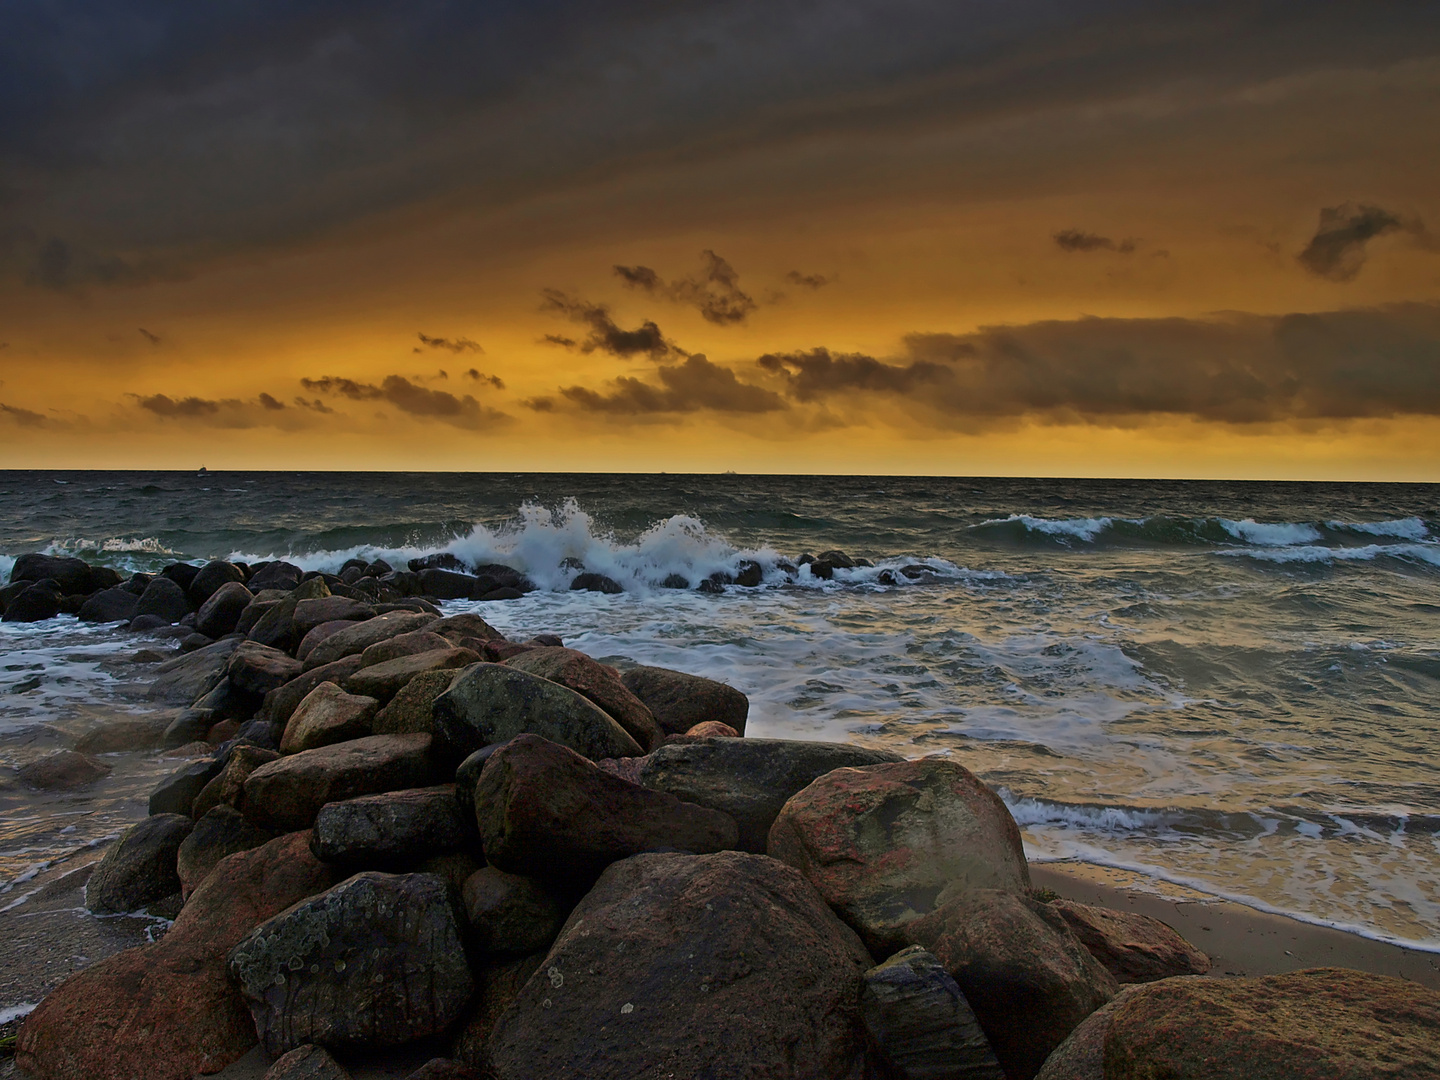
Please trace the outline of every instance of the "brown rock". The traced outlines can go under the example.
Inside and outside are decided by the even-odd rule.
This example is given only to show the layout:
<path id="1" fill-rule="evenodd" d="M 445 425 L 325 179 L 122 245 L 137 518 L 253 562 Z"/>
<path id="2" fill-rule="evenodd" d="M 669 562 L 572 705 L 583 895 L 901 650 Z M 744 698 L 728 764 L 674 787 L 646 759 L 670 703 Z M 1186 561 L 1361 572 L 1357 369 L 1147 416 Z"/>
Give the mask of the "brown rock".
<path id="1" fill-rule="evenodd" d="M 226 639 L 162 663 L 155 669 L 155 676 L 145 694 L 148 700 L 166 704 L 189 706 L 215 688 L 225 678 L 229 659 L 240 643 L 234 639 Z"/>
<path id="2" fill-rule="evenodd" d="M 343 685 L 349 692 L 372 697 L 382 702 L 387 702 L 416 675 L 429 671 L 457 669 L 480 662 L 481 658 L 473 650 L 447 647 L 401 657 L 369 666 L 364 666 L 346 679 Z"/>
<path id="3" fill-rule="evenodd" d="M 748 698 L 741 692 L 725 684 L 705 678 L 663 668 L 640 666 L 626 671 L 621 675 L 622 684 L 648 707 L 663 730 L 668 734 L 682 734 L 700 723 L 713 720 L 726 724 L 743 735 L 748 714 Z"/>
<path id="4" fill-rule="evenodd" d="M 62 750 L 33 761 L 19 769 L 17 775 L 20 781 L 30 787 L 44 790 L 61 791 L 72 790 L 91 784 L 112 772 L 112 767 L 88 755 L 68 750 Z"/>
<path id="5" fill-rule="evenodd" d="M 429 756 L 431 737 L 426 735 L 383 735 L 362 738 L 289 755 L 257 768 L 244 783 L 245 815 L 256 824 L 279 831 L 310 827 L 323 804 L 368 794 L 426 786 L 434 781 L 434 769 Z"/>
<path id="6" fill-rule="evenodd" d="M 299 604 L 305 601 L 330 597 L 330 592 L 323 578 L 318 576 L 303 581 L 288 593 L 259 619 L 247 635 L 249 640 L 276 648 L 287 653 L 293 652 L 304 635 L 294 616 Z"/>
<path id="7" fill-rule="evenodd" d="M 433 706 L 436 699 L 450 687 L 459 671 L 453 669 L 421 673 L 407 682 L 374 718 L 372 728 L 375 734 L 434 733 Z"/>
<path id="8" fill-rule="evenodd" d="M 555 682 L 577 692 L 597 705 L 618 722 L 645 751 L 653 750 L 665 735 L 649 708 L 624 686 L 615 670 L 578 651 L 561 647 L 545 647 L 531 650 L 513 657 L 506 662 L 508 666 Z"/>
<path id="9" fill-rule="evenodd" d="M 259 848 L 226 858 L 196 891 L 162 941 L 125 950 L 72 975 L 28 1017 L 19 1034 L 16 1061 L 23 1073 L 47 1080 L 190 1080 L 198 1073 L 215 1073 L 244 1054 L 256 1041 L 255 1025 L 238 992 L 232 986 L 224 968 L 227 952 L 262 921 L 332 884 L 331 872 L 308 851 L 308 835 L 301 833 L 279 838 Z"/>
<path id="10" fill-rule="evenodd" d="M 504 641 L 505 637 L 482 618 L 472 613 L 462 613 L 439 619 L 428 625 L 426 629 L 443 636 L 458 644 L 467 639 L 477 639 L 483 641 Z"/>
<path id="11" fill-rule="evenodd" d="M 301 701 L 320 683 L 327 681 L 339 684 L 360 668 L 360 655 L 350 655 L 330 664 L 307 669 L 298 677 L 267 694 L 257 715 L 269 721 L 282 731 Z"/>
<path id="12" fill-rule="evenodd" d="M 408 1076 L 404 1080 L 483 1080 L 479 1073 L 462 1062 L 445 1058 L 433 1058 Z"/>
<path id="13" fill-rule="evenodd" d="M 254 771 L 262 765 L 279 758 L 279 753 L 256 746 L 241 745 L 234 748 L 221 772 L 210 780 L 195 798 L 190 810 L 190 815 L 197 820 L 218 805 L 229 805 L 243 812 L 243 794 L 245 782 Z"/>
<path id="14" fill-rule="evenodd" d="M 359 624 L 354 620 L 337 620 L 319 624 L 308 631 L 302 639 L 296 650 L 296 658 L 303 661 L 307 659 L 316 646 L 336 633 L 353 627 Z"/>
<path id="15" fill-rule="evenodd" d="M 768 853 L 800 870 L 877 955 L 887 955 L 907 942 L 903 924 L 925 915 L 970 889 L 999 888 L 1022 894 L 1029 886 L 1029 876 L 1018 829 L 1000 798 L 961 765 L 941 758 L 838 769 L 820 778 L 786 802 L 770 831 Z"/>
<path id="16" fill-rule="evenodd" d="M 280 745 L 282 754 L 291 754 L 372 734 L 371 723 L 379 705 L 374 698 L 348 694 L 332 681 L 319 684 L 304 698 L 291 716 L 285 728 Z"/>
<path id="17" fill-rule="evenodd" d="M 662 848 L 704 853 L 733 848 L 737 837 L 735 822 L 726 814 L 685 803 L 670 794 L 648 790 L 608 774 L 578 753 L 535 735 L 520 735 L 491 753 L 475 788 L 474 804 L 487 862 L 509 872 L 535 876 L 557 884 L 584 885 L 610 863 L 644 851 Z"/>
<path id="18" fill-rule="evenodd" d="M 1052 903 L 1087 950 L 1121 983 L 1143 983 L 1174 976 L 1204 974 L 1210 970 L 1210 959 L 1165 923 L 1141 914 L 1081 904 L 1066 900 L 1057 900 Z"/>
<path id="19" fill-rule="evenodd" d="M 367 647 L 362 653 L 362 667 L 368 667 L 403 657 L 456 647 L 454 642 L 443 636 L 432 633 L 426 628 L 390 638 Z"/>
<path id="20" fill-rule="evenodd" d="M 1010 1080 L 1032 1080 L 1046 1058 L 1086 1016 L 1107 1002 L 1119 989 L 1113 978 L 1079 943 L 1062 917 L 1048 905 L 1003 890 L 973 889 L 904 927 L 910 940 L 932 952 L 960 987 Z"/>
<path id="21" fill-rule="evenodd" d="M 544 959 L 545 953 L 537 953 L 529 956 L 511 960 L 484 959 L 473 965 L 476 982 L 476 992 L 455 1040 L 452 1050 L 456 1057 L 479 1070 L 483 1069 L 484 1047 L 497 1021 L 510 1006 Z"/>
<path id="22" fill-rule="evenodd" d="M 107 722 L 83 736 L 76 742 L 75 751 L 84 754 L 100 754 L 153 749 L 162 745 L 169 720 L 164 714 L 157 717 L 144 717 L 124 718 Z"/>
<path id="23" fill-rule="evenodd" d="M 498 1080 L 545 1077 L 549 1080 L 631 1080 L 636 1077 L 722 1077 L 739 1075 L 803 1080 L 861 1076 L 864 1055 L 857 1002 L 860 974 L 872 964 L 861 942 L 828 909 L 798 873 L 763 856 L 726 852 L 712 855 L 645 854 L 613 864 L 575 910 L 542 965 L 498 1021 L 486 1047 L 486 1059 Z"/>
<path id="24" fill-rule="evenodd" d="M 726 737 L 733 738 L 742 737 L 741 733 L 729 725 L 719 721 L 705 721 L 696 725 L 685 732 L 683 737 L 696 738 Z"/>
<path id="25" fill-rule="evenodd" d="M 569 912 L 569 907 L 552 891 L 536 879 L 507 873 L 492 865 L 479 869 L 464 882 L 462 893 L 475 947 L 485 954 L 493 956 L 524 956 L 546 949 L 553 942 Z"/>
<path id="26" fill-rule="evenodd" d="M 322 1047 L 311 1044 L 306 1044 L 286 1053 L 276 1060 L 264 1075 L 263 1080 L 351 1080 L 351 1075 Z"/>
<path id="27" fill-rule="evenodd" d="M 336 633 L 315 647 L 306 658 L 304 665 L 306 671 L 334 662 L 348 656 L 361 654 L 369 646 L 397 635 L 417 630 L 437 620 L 435 615 L 407 610 L 389 611 Z"/>
<path id="28" fill-rule="evenodd" d="M 246 692 L 264 695 L 301 675 L 301 663 L 280 650 L 252 641 L 244 641 L 234 652 L 227 667 L 227 674 L 233 687 Z"/>
<path id="29" fill-rule="evenodd" d="M 273 834 L 253 825 L 233 806 L 222 804 L 211 809 L 194 823 L 194 828 L 177 849 L 176 868 L 183 897 L 188 898 L 218 864 L 229 855 L 254 849 L 273 839 Z"/>
<path id="30" fill-rule="evenodd" d="M 375 611 L 370 605 L 344 596 L 331 595 L 324 597 L 301 600 L 296 605 L 292 619 L 302 637 L 321 624 L 336 621 L 362 621 L 375 617 Z"/>

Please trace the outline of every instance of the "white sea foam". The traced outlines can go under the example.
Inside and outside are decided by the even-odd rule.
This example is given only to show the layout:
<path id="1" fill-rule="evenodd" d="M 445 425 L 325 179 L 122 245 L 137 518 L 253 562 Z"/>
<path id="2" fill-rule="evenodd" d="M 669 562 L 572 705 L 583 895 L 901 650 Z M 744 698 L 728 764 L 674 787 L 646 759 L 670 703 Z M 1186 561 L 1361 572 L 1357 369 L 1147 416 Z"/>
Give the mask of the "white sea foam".
<path id="1" fill-rule="evenodd" d="M 16 1005 L 0 1009 L 0 1025 L 7 1024 L 17 1019 L 26 1017 L 38 1007 L 38 1003 L 21 1003 Z"/>
<path id="2" fill-rule="evenodd" d="M 1028 530 L 1056 537 L 1078 539 L 1089 543 L 1113 525 L 1113 519 L 1109 517 L 1093 517 L 1066 519 L 1051 519 L 1035 517 L 1027 514 L 1013 514 L 1006 518 L 988 520 L 975 527 L 981 527 L 1020 523 Z"/>
<path id="3" fill-rule="evenodd" d="M 1375 522 L 1364 522 L 1360 523 L 1336 521 L 1328 521 L 1325 526 L 1334 532 L 1350 532 L 1418 541 L 1429 537 L 1429 531 L 1424 521 L 1418 517 L 1409 517 L 1403 519 Z"/>
<path id="4" fill-rule="evenodd" d="M 1280 547 L 1308 543 L 1321 539 L 1321 533 L 1311 525 L 1299 523 L 1261 523 L 1249 518 L 1241 520 L 1219 519 L 1221 526 L 1233 537 L 1246 543 L 1269 547 Z"/>
<path id="5" fill-rule="evenodd" d="M 1440 567 L 1440 543 L 1410 544 L 1375 544 L 1351 547 L 1330 547 L 1311 545 L 1266 549 L 1228 550 L 1216 552 L 1221 555 L 1238 556 L 1275 563 L 1328 563 L 1338 561 L 1370 561 L 1384 557 L 1419 561 Z"/>

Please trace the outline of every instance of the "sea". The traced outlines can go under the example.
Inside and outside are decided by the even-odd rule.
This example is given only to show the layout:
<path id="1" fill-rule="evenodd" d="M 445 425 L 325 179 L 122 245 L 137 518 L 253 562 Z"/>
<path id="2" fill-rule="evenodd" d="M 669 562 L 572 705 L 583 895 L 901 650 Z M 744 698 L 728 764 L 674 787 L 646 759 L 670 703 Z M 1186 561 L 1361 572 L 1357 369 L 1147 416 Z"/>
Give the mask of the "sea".
<path id="1" fill-rule="evenodd" d="M 749 735 L 846 742 L 959 761 L 999 792 L 1019 824 L 1030 861 L 1087 863 L 1130 872 L 1140 887 L 1183 889 L 1421 949 L 1440 952 L 1440 485 L 753 475 L 229 472 L 10 472 L 0 473 L 0 581 L 22 552 L 66 553 L 128 571 L 154 571 L 173 561 L 286 559 L 307 569 L 336 571 L 350 557 L 404 560 L 439 552 L 520 569 L 540 587 L 518 601 L 446 603 L 447 611 L 473 610 L 514 640 L 548 632 L 606 663 L 667 666 L 727 681 L 750 697 Z M 10 769 L 63 746 L 110 719 L 153 711 L 143 693 L 156 656 L 175 642 L 60 617 L 37 625 L 0 624 L 0 911 L 22 906 L 38 873 L 104 843 L 143 815 L 149 790 L 178 763 L 155 752 L 107 755 L 111 775 L 82 792 L 46 796 L 20 786 Z M 785 566 L 833 548 L 869 562 L 823 580 Z M 763 584 L 706 593 L 693 586 L 748 559 L 764 568 Z M 568 589 L 582 565 L 624 585 L 617 596 Z M 693 588 L 660 587 L 673 574 Z"/>

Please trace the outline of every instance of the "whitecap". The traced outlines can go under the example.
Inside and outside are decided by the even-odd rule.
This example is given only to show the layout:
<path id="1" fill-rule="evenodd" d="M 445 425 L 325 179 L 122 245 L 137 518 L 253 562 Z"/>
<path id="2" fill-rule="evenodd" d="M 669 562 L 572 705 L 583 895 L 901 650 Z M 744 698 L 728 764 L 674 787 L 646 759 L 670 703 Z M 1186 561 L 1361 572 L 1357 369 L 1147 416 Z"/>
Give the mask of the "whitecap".
<path id="1" fill-rule="evenodd" d="M 1321 539 L 1321 533 L 1311 525 L 1302 523 L 1262 523 L 1248 518 L 1237 521 L 1221 518 L 1219 523 L 1234 538 L 1243 542 L 1263 546 L 1281 547 L 1307 543 Z"/>

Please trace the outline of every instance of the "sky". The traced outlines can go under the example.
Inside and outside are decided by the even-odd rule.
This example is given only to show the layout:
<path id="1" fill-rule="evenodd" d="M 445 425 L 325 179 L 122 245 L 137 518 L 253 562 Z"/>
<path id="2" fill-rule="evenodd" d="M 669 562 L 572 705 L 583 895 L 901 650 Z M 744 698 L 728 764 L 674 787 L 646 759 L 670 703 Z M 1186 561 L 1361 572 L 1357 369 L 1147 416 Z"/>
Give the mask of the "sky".
<path id="1" fill-rule="evenodd" d="M 490 2 L 34 0 L 0 6 L 0 467 L 525 470 L 1276 478 L 1440 481 L 1440 5 L 1421 3 L 925 0 Z"/>

